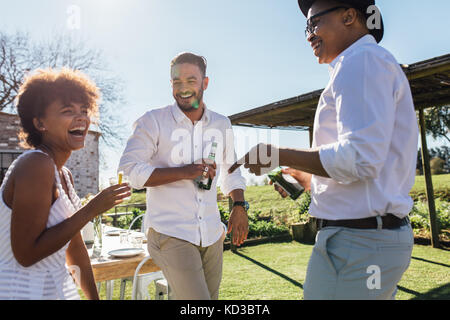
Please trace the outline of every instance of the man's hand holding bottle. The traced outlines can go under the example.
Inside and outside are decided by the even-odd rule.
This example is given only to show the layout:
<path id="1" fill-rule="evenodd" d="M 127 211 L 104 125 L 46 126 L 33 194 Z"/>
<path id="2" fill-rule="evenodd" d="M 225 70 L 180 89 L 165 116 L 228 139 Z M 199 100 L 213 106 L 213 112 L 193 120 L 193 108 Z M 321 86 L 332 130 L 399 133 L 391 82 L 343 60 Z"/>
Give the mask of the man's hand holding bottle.
<path id="1" fill-rule="evenodd" d="M 284 174 L 287 174 L 293 177 L 305 190 L 306 191 L 310 191 L 311 189 L 311 181 L 312 175 L 308 173 L 298 170 L 291 168 L 285 168 L 280 171 Z M 275 184 L 275 186 L 271 180 L 269 180 L 269 185 L 274 185 L 274 189 L 279 192 L 282 197 L 285 198 L 289 196 L 281 187 Z"/>
<path id="2" fill-rule="evenodd" d="M 205 178 L 209 178 L 214 179 L 216 172 L 217 166 L 215 162 L 211 164 L 207 164 L 203 159 L 201 164 L 195 163 L 184 166 L 182 168 L 184 175 L 185 179 L 191 179 L 193 180 L 201 176 Z"/>

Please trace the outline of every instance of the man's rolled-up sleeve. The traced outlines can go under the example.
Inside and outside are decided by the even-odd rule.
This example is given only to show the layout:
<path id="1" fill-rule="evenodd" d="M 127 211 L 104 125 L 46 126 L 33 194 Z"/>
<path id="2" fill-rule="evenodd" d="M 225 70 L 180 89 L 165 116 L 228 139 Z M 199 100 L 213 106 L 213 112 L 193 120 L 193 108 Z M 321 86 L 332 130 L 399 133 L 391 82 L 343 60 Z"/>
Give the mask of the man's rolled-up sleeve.
<path id="1" fill-rule="evenodd" d="M 123 171 L 129 178 L 131 186 L 136 189 L 142 189 L 149 178 L 155 169 L 155 167 L 151 165 L 151 158 L 157 150 L 157 140 L 159 130 L 157 122 L 152 115 L 148 113 L 136 121 L 133 127 L 134 131 L 127 144 L 119 163 L 119 171 Z"/>
<path id="2" fill-rule="evenodd" d="M 370 53 L 365 52 L 352 57 L 347 61 L 343 61 L 336 71 L 332 89 L 336 104 L 338 136 L 338 141 L 334 143 L 320 146 L 319 154 L 323 167 L 332 179 L 341 184 L 348 184 L 358 181 L 377 178 L 385 163 L 391 141 L 395 118 L 395 78 L 391 66 L 380 58 Z"/>
<path id="3" fill-rule="evenodd" d="M 223 161 L 219 164 L 220 168 L 220 172 L 219 183 L 222 193 L 227 196 L 234 190 L 241 189 L 245 191 L 246 187 L 246 180 L 241 174 L 240 168 L 237 168 L 233 173 L 229 174 L 228 170 L 235 161 L 237 161 L 237 157 L 235 152 L 233 131 L 232 130 L 231 122 L 227 118 L 226 132 L 224 141 L 223 156 Z"/>

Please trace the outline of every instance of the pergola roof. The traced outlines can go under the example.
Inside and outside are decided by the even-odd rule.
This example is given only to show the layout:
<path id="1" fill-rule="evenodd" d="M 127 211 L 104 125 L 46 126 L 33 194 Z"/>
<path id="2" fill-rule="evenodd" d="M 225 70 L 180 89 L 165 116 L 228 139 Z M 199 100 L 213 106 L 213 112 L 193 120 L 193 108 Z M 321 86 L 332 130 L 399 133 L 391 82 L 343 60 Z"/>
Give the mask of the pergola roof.
<path id="1" fill-rule="evenodd" d="M 306 130 L 313 125 L 314 117 L 319 98 L 323 90 L 322 89 L 295 97 L 273 103 L 233 115 L 229 117 L 233 125 L 245 126 L 249 127 L 300 130 Z M 416 109 L 420 109 L 450 104 L 450 54 L 442 56 L 408 65 L 401 65 L 410 83 L 411 88 Z"/>

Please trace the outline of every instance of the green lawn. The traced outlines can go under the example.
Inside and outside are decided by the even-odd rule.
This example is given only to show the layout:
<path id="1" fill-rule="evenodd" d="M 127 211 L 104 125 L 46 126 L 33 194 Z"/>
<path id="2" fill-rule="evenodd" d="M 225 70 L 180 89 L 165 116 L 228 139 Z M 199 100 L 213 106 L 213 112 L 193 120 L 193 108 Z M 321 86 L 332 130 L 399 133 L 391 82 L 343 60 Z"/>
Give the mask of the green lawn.
<path id="1" fill-rule="evenodd" d="M 305 279 L 308 261 L 313 246 L 294 242 L 272 243 L 238 249 L 237 253 L 233 253 L 229 250 L 224 252 L 223 280 L 221 285 L 220 300 L 299 300 L 303 298 L 302 286 Z M 422 299 L 450 299 L 450 251 L 436 249 L 426 246 L 414 245 L 411 264 L 399 284 L 397 300 Z M 119 299 L 120 281 L 115 281 L 115 291 L 113 299 Z M 125 299 L 131 299 L 131 286 L 128 282 Z M 100 294 L 104 299 L 104 287 Z M 152 287 L 149 292 L 155 292 Z"/>
<path id="2" fill-rule="evenodd" d="M 313 245 L 306 245 L 295 242 L 276 244 L 267 244 L 240 249 L 236 255 L 229 251 L 225 252 L 224 261 L 224 271 L 220 299 L 274 299 L 278 300 L 285 299 L 290 300 L 303 298 L 302 286 L 306 277 L 307 264 Z M 425 246 L 415 245 L 413 251 L 411 265 L 399 283 L 398 300 L 421 299 L 450 299 L 450 251 L 435 249 Z"/>
<path id="3" fill-rule="evenodd" d="M 433 188 L 436 197 L 444 197 L 448 200 L 450 198 L 449 193 L 450 195 L 450 173 L 445 175 L 433 175 L 432 178 Z M 411 196 L 416 197 L 420 195 L 425 196 L 426 194 L 426 189 L 425 180 L 424 176 L 416 176 L 415 184 L 411 191 Z"/>

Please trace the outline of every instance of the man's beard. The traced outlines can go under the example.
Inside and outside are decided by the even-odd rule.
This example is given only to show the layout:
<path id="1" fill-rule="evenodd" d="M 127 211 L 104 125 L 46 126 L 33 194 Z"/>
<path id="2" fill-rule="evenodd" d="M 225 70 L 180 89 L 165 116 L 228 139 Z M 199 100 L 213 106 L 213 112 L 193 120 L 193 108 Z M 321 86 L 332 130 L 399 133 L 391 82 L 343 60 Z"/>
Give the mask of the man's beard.
<path id="1" fill-rule="evenodd" d="M 173 95 L 179 107 L 185 112 L 192 112 L 198 109 L 199 108 L 201 103 L 202 103 L 203 93 L 203 85 L 199 90 L 199 92 L 193 95 L 194 96 L 189 99 L 193 99 L 195 100 L 191 103 L 183 103 L 182 101 L 183 99 L 177 95 Z"/>

